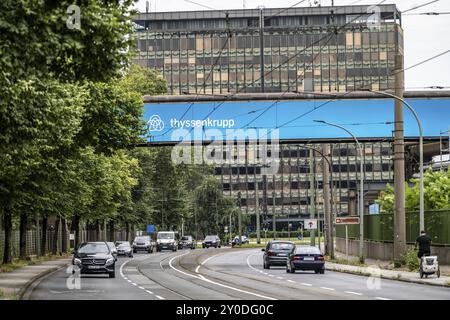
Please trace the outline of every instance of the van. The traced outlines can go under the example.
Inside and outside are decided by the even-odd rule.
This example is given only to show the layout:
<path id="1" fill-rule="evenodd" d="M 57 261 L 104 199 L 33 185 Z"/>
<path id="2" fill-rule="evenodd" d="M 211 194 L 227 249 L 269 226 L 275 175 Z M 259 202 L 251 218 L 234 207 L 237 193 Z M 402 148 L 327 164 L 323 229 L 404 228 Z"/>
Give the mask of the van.
<path id="1" fill-rule="evenodd" d="M 161 252 L 163 250 L 168 250 L 177 251 L 179 243 L 179 236 L 178 232 L 174 231 L 161 231 L 157 233 L 157 243 L 156 248 L 157 252 Z"/>

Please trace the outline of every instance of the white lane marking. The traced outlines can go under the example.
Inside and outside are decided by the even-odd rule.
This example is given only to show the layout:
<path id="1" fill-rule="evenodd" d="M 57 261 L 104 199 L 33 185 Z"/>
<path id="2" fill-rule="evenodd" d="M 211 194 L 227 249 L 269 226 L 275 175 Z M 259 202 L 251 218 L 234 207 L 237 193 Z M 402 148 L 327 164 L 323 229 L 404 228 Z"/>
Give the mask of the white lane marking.
<path id="1" fill-rule="evenodd" d="M 137 286 L 137 284 L 136 283 L 132 283 L 132 285 Z"/>
<path id="2" fill-rule="evenodd" d="M 324 287 L 319 287 L 322 289 L 331 291 L 335 291 L 335 289 L 334 288 Z"/>
<path id="3" fill-rule="evenodd" d="M 199 273 L 199 268 L 202 266 L 200 265 L 199 264 L 195 270 L 196 273 Z"/>
<path id="4" fill-rule="evenodd" d="M 144 290 L 145 290 L 145 288 L 141 286 L 139 286 L 139 289 Z"/>
<path id="5" fill-rule="evenodd" d="M 301 285 L 308 286 L 312 286 L 312 284 L 306 283 L 301 283 Z"/>
<path id="6" fill-rule="evenodd" d="M 176 256 L 169 260 L 169 266 L 174 270 L 180 273 L 191 277 L 196 278 L 215 285 L 227 288 L 232 290 L 251 295 L 270 300 L 277 300 L 277 299 L 252 292 L 240 289 L 226 285 L 210 280 L 199 274 L 198 276 L 191 274 L 187 273 L 176 268 L 172 265 L 173 260 L 177 258 L 179 258 L 185 255 L 189 254 L 189 252 L 186 253 L 178 256 Z"/>
<path id="7" fill-rule="evenodd" d="M 210 257 L 209 257 L 202 262 L 201 262 L 200 266 L 199 264 L 195 270 L 196 273 L 200 273 L 199 272 L 200 267 L 213 258 L 221 254 L 217 254 L 215 255 L 214 255 Z"/>
<path id="8" fill-rule="evenodd" d="M 130 259 L 128 260 L 123 263 L 122 264 L 120 267 L 119 271 L 122 278 L 126 279 L 126 277 L 124 275 L 123 271 L 123 267 L 130 261 L 132 260 Z"/>
<path id="9" fill-rule="evenodd" d="M 288 279 L 287 282 L 294 283 L 296 282 L 292 280 L 290 280 Z"/>
<path id="10" fill-rule="evenodd" d="M 128 280 L 128 278 L 127 277 L 123 277 L 124 280 Z"/>
<path id="11" fill-rule="evenodd" d="M 278 279 L 283 280 L 283 278 L 281 277 L 275 277 Z"/>
<path id="12" fill-rule="evenodd" d="M 162 300 L 166 299 L 164 297 L 157 295 L 155 295 L 158 299 Z"/>
<path id="13" fill-rule="evenodd" d="M 350 294 L 357 295 L 361 296 L 362 294 L 362 293 L 350 291 L 344 291 L 345 293 Z"/>
<path id="14" fill-rule="evenodd" d="M 274 275 L 270 274 L 267 275 L 270 277 L 274 277 Z"/>
<path id="15" fill-rule="evenodd" d="M 130 283 L 132 283 L 132 281 L 128 279 L 127 281 Z"/>
<path id="16" fill-rule="evenodd" d="M 254 267 L 250 264 L 249 258 L 252 256 L 257 255 L 255 254 L 250 254 L 249 256 L 248 254 L 246 261 L 247 261 L 247 265 L 252 269 L 256 271 L 257 271 L 261 272 L 262 271 Z M 262 272 L 265 274 L 268 274 L 264 272 Z"/>
<path id="17" fill-rule="evenodd" d="M 264 275 L 268 275 L 268 273 L 264 272 L 263 273 Z"/>
<path id="18" fill-rule="evenodd" d="M 152 291 L 146 290 L 145 291 L 150 294 L 154 294 Z"/>
<path id="19" fill-rule="evenodd" d="M 392 299 L 381 297 L 375 297 L 375 299 L 382 300 L 390 300 Z"/>

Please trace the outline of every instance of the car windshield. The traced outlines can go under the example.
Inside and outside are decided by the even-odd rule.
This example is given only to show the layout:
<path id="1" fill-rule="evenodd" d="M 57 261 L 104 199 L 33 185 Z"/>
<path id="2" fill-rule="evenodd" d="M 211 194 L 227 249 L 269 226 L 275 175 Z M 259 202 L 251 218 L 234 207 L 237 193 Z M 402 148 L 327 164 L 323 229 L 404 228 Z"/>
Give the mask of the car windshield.
<path id="1" fill-rule="evenodd" d="M 110 251 L 108 247 L 105 243 L 85 243 L 81 245 L 78 250 L 78 253 L 84 253 L 88 254 L 97 253 L 109 253 Z"/>
<path id="2" fill-rule="evenodd" d="M 206 236 L 205 238 L 205 242 L 206 241 L 216 240 L 216 237 L 214 236 Z"/>
<path id="3" fill-rule="evenodd" d="M 297 254 L 321 254 L 320 250 L 319 249 L 315 247 L 305 246 L 298 246 L 300 247 L 296 247 L 295 252 Z"/>
<path id="4" fill-rule="evenodd" d="M 123 243 L 120 243 L 118 246 L 118 248 L 126 248 L 130 247 L 130 244 L 127 242 Z"/>
<path id="5" fill-rule="evenodd" d="M 180 239 L 182 240 L 189 241 L 190 239 L 188 238 L 190 237 L 184 236 Z"/>
<path id="6" fill-rule="evenodd" d="M 293 244 L 289 243 L 274 243 L 271 245 L 271 249 L 274 250 L 292 250 L 294 246 Z"/>
<path id="7" fill-rule="evenodd" d="M 157 238 L 158 239 L 174 239 L 174 234 L 172 233 L 158 233 Z"/>
<path id="8" fill-rule="evenodd" d="M 145 242 L 149 241 L 149 237 L 136 237 L 135 240 L 135 242 Z"/>

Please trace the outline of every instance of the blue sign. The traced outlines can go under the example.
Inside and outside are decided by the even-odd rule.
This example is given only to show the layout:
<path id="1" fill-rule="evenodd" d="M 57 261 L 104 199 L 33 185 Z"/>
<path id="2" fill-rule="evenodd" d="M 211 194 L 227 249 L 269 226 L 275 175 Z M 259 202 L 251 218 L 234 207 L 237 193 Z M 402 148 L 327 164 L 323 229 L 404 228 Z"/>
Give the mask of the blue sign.
<path id="1" fill-rule="evenodd" d="M 167 142 L 213 140 L 234 140 L 242 134 L 260 139 L 264 137 L 270 138 L 290 139 L 349 138 L 348 134 L 341 129 L 324 124 L 314 122 L 314 120 L 324 120 L 342 125 L 354 133 L 358 137 L 392 137 L 394 128 L 394 99 L 348 99 L 346 100 L 302 100 L 268 101 L 199 102 L 189 103 L 146 103 L 144 109 L 144 119 L 147 123 L 151 136 L 148 142 Z M 418 99 L 408 99 L 408 101 L 417 112 L 422 122 L 425 136 L 439 136 L 440 132 L 450 126 L 450 98 Z M 414 137 L 419 136 L 418 126 L 411 112 L 405 106 L 404 111 L 404 118 L 405 136 Z"/>
<path id="2" fill-rule="evenodd" d="M 369 205 L 369 214 L 379 214 L 380 208 L 379 204 L 374 203 L 376 204 Z"/>
<path id="3" fill-rule="evenodd" d="M 147 233 L 154 233 L 155 231 L 155 226 L 150 224 L 148 225 L 147 226 Z"/>

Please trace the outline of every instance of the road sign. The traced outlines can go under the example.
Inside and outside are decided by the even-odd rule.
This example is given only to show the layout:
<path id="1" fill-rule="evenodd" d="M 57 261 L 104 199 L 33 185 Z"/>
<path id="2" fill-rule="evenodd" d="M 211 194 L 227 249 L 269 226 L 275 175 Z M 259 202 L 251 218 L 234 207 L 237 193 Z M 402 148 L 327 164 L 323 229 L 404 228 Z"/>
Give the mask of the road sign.
<path id="1" fill-rule="evenodd" d="M 373 204 L 369 206 L 369 214 L 379 214 L 380 208 L 379 204 Z"/>
<path id="2" fill-rule="evenodd" d="M 317 219 L 305 219 L 304 222 L 304 229 L 309 230 L 313 230 L 317 229 Z"/>
<path id="3" fill-rule="evenodd" d="M 335 224 L 338 225 L 356 224 L 360 224 L 359 217 L 340 217 L 335 219 Z"/>
<path id="4" fill-rule="evenodd" d="M 155 231 L 155 226 L 150 224 L 148 225 L 147 226 L 147 233 L 154 233 Z"/>

